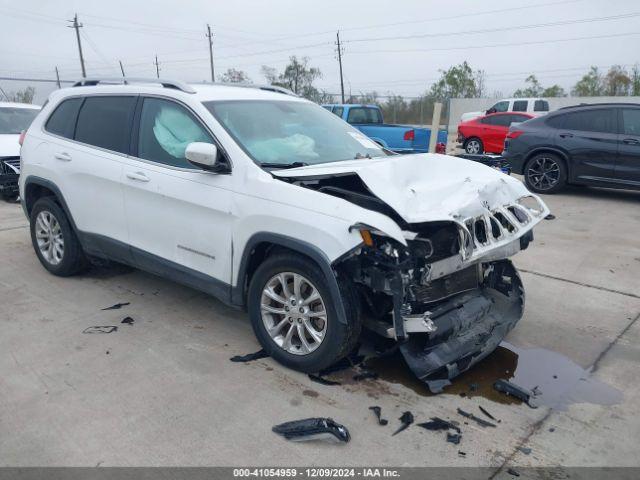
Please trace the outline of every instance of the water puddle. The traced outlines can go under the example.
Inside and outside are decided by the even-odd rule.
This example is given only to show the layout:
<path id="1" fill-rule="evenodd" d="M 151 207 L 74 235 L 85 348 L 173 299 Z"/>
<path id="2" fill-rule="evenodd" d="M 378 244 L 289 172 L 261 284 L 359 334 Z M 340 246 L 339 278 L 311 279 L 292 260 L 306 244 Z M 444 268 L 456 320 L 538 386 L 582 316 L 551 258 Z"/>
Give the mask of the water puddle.
<path id="1" fill-rule="evenodd" d="M 622 392 L 590 376 L 589 372 L 561 354 L 540 348 L 521 349 L 504 341 L 492 354 L 452 381 L 452 385 L 445 388 L 444 393 L 470 397 L 480 396 L 502 404 L 522 403 L 517 399 L 493 390 L 493 383 L 500 378 L 506 379 L 522 387 L 541 392 L 535 399 L 536 404 L 564 410 L 572 403 L 588 403 L 604 405 L 612 405 L 622 402 Z M 366 366 L 379 374 L 379 378 L 392 383 L 401 384 L 422 396 L 432 396 L 425 384 L 412 374 L 401 353 L 397 352 L 391 356 L 371 358 L 366 361 Z"/>

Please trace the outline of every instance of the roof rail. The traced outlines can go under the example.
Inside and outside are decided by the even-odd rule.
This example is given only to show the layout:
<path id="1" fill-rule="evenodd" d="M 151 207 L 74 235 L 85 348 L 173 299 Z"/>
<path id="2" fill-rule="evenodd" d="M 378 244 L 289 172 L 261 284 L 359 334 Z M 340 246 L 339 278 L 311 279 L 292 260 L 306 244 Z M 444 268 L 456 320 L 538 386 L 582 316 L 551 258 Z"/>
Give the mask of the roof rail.
<path id="1" fill-rule="evenodd" d="M 606 106 L 610 107 L 615 106 L 639 106 L 640 104 L 631 102 L 613 102 L 591 103 L 583 103 L 562 107 L 557 110 L 570 109 L 584 107 L 597 107 Z"/>
<path id="2" fill-rule="evenodd" d="M 107 84 L 116 85 L 120 84 L 127 85 L 135 83 L 144 83 L 159 84 L 163 87 L 178 90 L 186 93 L 193 94 L 197 92 L 192 87 L 185 83 L 180 81 L 156 78 L 121 77 L 107 77 L 103 78 L 85 78 L 74 83 L 71 87 L 90 86 L 95 86 L 101 84 Z"/>
<path id="3" fill-rule="evenodd" d="M 274 85 L 265 85 L 245 83 L 219 82 L 202 81 L 204 82 L 198 82 L 199 84 L 208 85 L 223 86 L 245 88 L 249 88 L 258 89 L 266 91 L 270 91 L 284 94 L 297 97 L 298 95 L 292 91 L 286 88 L 280 86 Z"/>

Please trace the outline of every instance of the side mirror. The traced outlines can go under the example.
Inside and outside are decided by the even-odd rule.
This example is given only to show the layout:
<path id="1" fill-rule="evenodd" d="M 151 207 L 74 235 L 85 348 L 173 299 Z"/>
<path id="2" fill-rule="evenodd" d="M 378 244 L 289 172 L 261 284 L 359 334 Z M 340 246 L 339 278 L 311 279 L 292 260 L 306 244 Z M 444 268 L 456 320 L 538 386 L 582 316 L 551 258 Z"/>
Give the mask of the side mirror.
<path id="1" fill-rule="evenodd" d="M 227 165 L 217 161 L 218 153 L 216 145 L 210 143 L 198 142 L 193 142 L 188 144 L 185 153 L 186 160 L 195 166 L 204 170 L 215 172 L 221 172 L 227 170 Z"/>

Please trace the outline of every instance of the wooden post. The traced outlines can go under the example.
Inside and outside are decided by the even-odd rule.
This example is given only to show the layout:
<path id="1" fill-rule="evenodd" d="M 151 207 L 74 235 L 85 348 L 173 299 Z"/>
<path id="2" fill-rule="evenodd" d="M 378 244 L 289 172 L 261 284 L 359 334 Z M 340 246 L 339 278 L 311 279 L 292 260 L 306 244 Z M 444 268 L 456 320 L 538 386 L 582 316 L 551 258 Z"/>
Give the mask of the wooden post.
<path id="1" fill-rule="evenodd" d="M 428 153 L 435 153 L 436 146 L 440 124 L 440 120 L 442 108 L 442 103 L 436 102 L 434 105 L 433 115 L 431 125 L 431 133 L 429 142 Z"/>

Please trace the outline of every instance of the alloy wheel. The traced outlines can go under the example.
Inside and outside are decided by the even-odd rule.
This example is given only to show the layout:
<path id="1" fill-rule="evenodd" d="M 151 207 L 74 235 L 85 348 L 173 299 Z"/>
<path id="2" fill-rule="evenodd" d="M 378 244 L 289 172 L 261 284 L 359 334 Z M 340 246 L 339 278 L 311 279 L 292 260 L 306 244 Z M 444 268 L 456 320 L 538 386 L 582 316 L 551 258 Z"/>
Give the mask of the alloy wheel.
<path id="1" fill-rule="evenodd" d="M 479 154 L 481 149 L 479 140 L 471 140 L 467 142 L 466 148 L 466 152 L 469 154 Z"/>
<path id="2" fill-rule="evenodd" d="M 532 186 L 541 191 L 549 190 L 557 184 L 560 178 L 560 167 L 553 158 L 541 156 L 532 161 L 527 170 L 527 176 Z"/>
<path id="3" fill-rule="evenodd" d="M 325 337 L 327 326 L 327 314 L 324 302 L 317 288 L 305 276 L 292 272 L 283 272 L 273 276 L 266 284 L 261 295 L 261 318 L 267 332 L 273 341 L 281 348 L 289 353 L 296 355 L 307 355 L 316 350 L 321 344 Z"/>
<path id="4" fill-rule="evenodd" d="M 55 216 L 47 210 L 43 210 L 36 216 L 35 234 L 38 248 L 43 258 L 51 265 L 57 265 L 62 261 L 64 254 L 64 240 L 59 222 Z"/>

